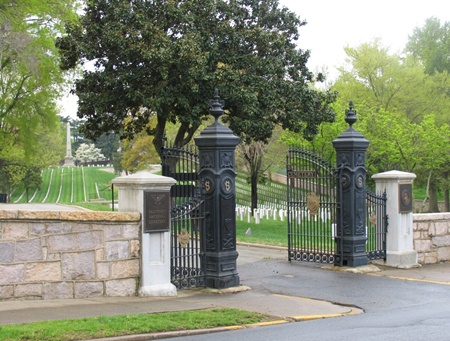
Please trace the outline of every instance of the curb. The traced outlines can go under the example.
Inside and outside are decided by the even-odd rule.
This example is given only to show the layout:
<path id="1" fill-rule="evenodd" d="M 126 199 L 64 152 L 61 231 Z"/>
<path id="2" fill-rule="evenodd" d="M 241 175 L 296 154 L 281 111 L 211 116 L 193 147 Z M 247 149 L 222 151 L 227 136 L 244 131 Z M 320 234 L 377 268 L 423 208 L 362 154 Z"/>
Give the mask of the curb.
<path id="1" fill-rule="evenodd" d="M 349 312 L 333 314 L 311 315 L 305 315 L 288 317 L 284 319 L 245 325 L 241 325 L 203 329 L 188 330 L 164 332 L 143 334 L 127 335 L 104 338 L 100 338 L 84 340 L 83 341 L 144 341 L 169 338 L 191 336 L 198 335 L 237 330 L 255 328 L 278 325 L 282 324 L 328 318 L 350 316 L 364 313 L 362 309 L 352 308 Z"/>

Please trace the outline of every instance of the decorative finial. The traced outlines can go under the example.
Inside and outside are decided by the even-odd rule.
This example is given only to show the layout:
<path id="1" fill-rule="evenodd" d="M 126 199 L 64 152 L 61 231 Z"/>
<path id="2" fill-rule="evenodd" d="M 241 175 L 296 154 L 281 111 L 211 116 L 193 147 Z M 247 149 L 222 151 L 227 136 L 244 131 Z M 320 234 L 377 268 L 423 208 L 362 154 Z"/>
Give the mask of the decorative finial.
<path id="1" fill-rule="evenodd" d="M 224 105 L 224 101 L 220 99 L 217 88 L 215 88 L 213 100 L 212 98 L 209 102 L 210 109 L 209 111 L 211 115 L 215 117 L 215 121 L 216 123 L 218 122 L 218 118 L 222 115 L 224 111 L 223 109 Z"/>
<path id="2" fill-rule="evenodd" d="M 357 120 L 356 115 L 356 111 L 352 109 L 354 108 L 353 101 L 350 101 L 349 104 L 349 108 L 350 109 L 346 110 L 346 116 L 345 120 L 350 126 L 351 127 Z"/>

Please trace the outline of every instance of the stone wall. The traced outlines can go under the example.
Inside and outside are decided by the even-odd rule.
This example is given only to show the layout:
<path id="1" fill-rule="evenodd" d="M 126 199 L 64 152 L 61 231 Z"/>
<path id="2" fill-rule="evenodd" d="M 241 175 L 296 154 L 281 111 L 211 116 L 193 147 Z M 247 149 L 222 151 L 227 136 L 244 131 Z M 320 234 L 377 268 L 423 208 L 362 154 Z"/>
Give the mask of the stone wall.
<path id="1" fill-rule="evenodd" d="M 102 212 L 82 211 L 78 212 L 50 211 L 6 211 L 0 211 L 0 300 L 17 299 L 45 299 L 78 298 L 100 296 L 136 296 L 138 287 L 140 271 L 140 240 L 141 218 L 139 213 Z"/>
<path id="2" fill-rule="evenodd" d="M 414 249 L 418 254 L 418 262 L 421 264 L 430 264 L 448 261 L 450 261 L 450 213 L 429 213 L 425 214 L 414 214 L 413 217 L 414 245 Z"/>

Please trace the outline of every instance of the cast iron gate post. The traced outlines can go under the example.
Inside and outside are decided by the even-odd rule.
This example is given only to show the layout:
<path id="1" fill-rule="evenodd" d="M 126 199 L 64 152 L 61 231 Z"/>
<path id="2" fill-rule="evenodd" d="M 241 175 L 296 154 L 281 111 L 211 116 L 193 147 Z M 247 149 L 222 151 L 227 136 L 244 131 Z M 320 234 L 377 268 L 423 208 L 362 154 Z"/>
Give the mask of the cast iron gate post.
<path id="1" fill-rule="evenodd" d="M 200 166 L 200 176 L 205 192 L 205 211 L 206 217 L 205 221 L 206 253 L 205 261 L 206 283 L 207 287 L 220 289 L 239 286 L 239 277 L 237 271 L 236 231 L 235 192 L 235 149 L 240 139 L 227 127 L 221 124 L 218 119 L 223 113 L 224 102 L 220 100 L 216 88 L 214 98 L 210 103 L 210 114 L 215 117 L 215 122 L 201 132 L 199 136 L 194 139 L 199 150 Z"/>
<path id="2" fill-rule="evenodd" d="M 340 208 L 337 213 L 337 250 L 335 260 L 335 265 L 352 267 L 368 265 L 368 258 L 366 252 L 366 243 L 367 239 L 366 232 L 366 170 L 365 166 L 366 150 L 369 143 L 360 132 L 356 131 L 352 126 L 356 121 L 356 112 L 353 108 L 353 104 L 350 100 L 349 110 L 346 110 L 346 121 L 350 126 L 345 132 L 341 133 L 333 143 L 336 153 L 336 158 L 338 175 L 337 198 Z"/>

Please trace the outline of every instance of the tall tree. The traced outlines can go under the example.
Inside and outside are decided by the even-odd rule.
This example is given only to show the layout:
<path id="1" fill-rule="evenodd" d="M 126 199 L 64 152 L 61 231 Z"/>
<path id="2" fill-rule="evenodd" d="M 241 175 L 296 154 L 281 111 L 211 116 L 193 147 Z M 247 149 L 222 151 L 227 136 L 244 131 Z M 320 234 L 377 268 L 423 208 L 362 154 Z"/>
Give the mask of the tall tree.
<path id="1" fill-rule="evenodd" d="M 334 94 L 315 90 L 312 85 L 316 77 L 305 67 L 310 53 L 297 48 L 299 29 L 306 23 L 286 8 L 281 8 L 277 0 L 190 0 L 157 2 L 142 0 L 89 0 L 86 6 L 84 14 L 78 23 L 67 27 L 68 34 L 57 42 L 62 55 L 61 68 L 70 69 L 80 65 L 86 67 L 81 78 L 76 81 L 74 92 L 79 98 L 78 117 L 87 119 L 83 129 L 87 137 L 94 139 L 104 132 L 115 131 L 128 138 L 143 130 L 154 136 L 153 143 L 158 153 L 162 145 L 164 131 L 168 122 L 180 123 L 174 142 L 178 147 L 187 144 L 208 114 L 208 101 L 217 87 L 226 103 L 226 115 L 222 118 L 234 132 L 248 141 L 268 141 L 276 124 L 312 138 L 321 121 L 332 121 L 335 115 L 329 105 L 334 99 Z M 148 128 L 149 117 L 157 114 L 157 125 L 153 128 Z"/>
<path id="2" fill-rule="evenodd" d="M 431 203 L 437 202 L 437 191 L 443 182 L 445 160 L 434 154 L 438 152 L 444 154 L 449 153 L 445 143 L 436 148 L 438 141 L 433 146 L 427 136 L 433 136 L 433 140 L 442 133 L 440 142 L 447 140 L 446 124 L 443 118 L 448 116 L 450 101 L 441 89 L 449 85 L 450 79 L 441 74 L 427 75 L 422 64 L 409 57 L 403 58 L 389 53 L 378 40 L 353 48 L 346 48 L 348 60 L 333 88 L 340 93 L 343 101 L 354 100 L 358 109 L 358 128 L 371 142 L 368 151 L 368 166 L 370 173 L 380 172 L 395 169 L 418 173 L 417 184 L 428 185 Z M 430 210 L 437 210 L 437 205 L 431 205 Z M 433 155 L 432 162 L 426 155 Z"/>
<path id="3" fill-rule="evenodd" d="M 36 1 L 14 0 L 0 5 L 0 68 L 0 133 L 19 138 L 31 150 L 35 145 L 36 129 L 40 124 L 47 125 L 57 125 L 57 107 L 56 102 L 60 95 L 58 90 L 65 81 L 59 67 L 59 57 L 54 45 L 56 35 L 61 34 L 62 22 L 71 19 L 74 14 L 73 0 L 65 0 L 58 3 L 52 0 Z"/>
<path id="4" fill-rule="evenodd" d="M 55 37 L 61 34 L 64 22 L 71 20 L 75 17 L 75 0 L 13 0 L 0 3 L 0 166 L 2 174 L 13 174 L 4 178 L 6 191 L 10 191 L 15 184 L 20 183 L 23 177 L 31 173 L 25 170 L 43 166 L 42 161 L 55 162 L 51 153 L 43 151 L 48 143 L 44 135 L 49 131 L 58 130 L 57 100 L 60 96 L 60 90 L 65 81 L 59 66 L 59 56 L 55 46 Z M 37 155 L 50 158 L 39 159 Z M 37 163 L 33 167 L 32 162 Z"/>
<path id="5" fill-rule="evenodd" d="M 436 72 L 441 72 L 445 71 L 450 72 L 450 22 L 441 23 L 439 19 L 432 17 L 427 19 L 423 27 L 416 27 L 410 37 L 406 47 L 406 50 L 422 61 L 425 67 L 425 71 L 429 74 L 433 74 Z"/>
<path id="6" fill-rule="evenodd" d="M 345 65 L 339 69 L 340 73 L 339 79 L 333 87 L 348 102 L 350 97 L 357 103 L 370 110 L 398 111 L 406 115 L 410 122 L 419 122 L 431 108 L 436 113 L 445 112 L 449 109 L 448 102 L 442 92 L 442 88 L 448 80 L 438 77 L 431 77 L 424 73 L 423 66 L 412 58 L 403 58 L 396 54 L 391 54 L 387 48 L 383 46 L 380 40 L 364 43 L 356 47 L 345 47 L 347 56 Z"/>
<path id="7" fill-rule="evenodd" d="M 112 161 L 113 157 L 113 154 L 118 151 L 117 150 L 119 147 L 119 141 L 115 133 L 111 132 L 112 133 L 105 133 L 101 135 L 98 139 L 94 141 L 95 146 L 100 149 L 101 153 L 104 155 L 107 160 Z"/>
<path id="8" fill-rule="evenodd" d="M 260 141 L 247 142 L 241 142 L 236 150 L 237 162 L 237 166 L 247 171 L 247 181 L 250 185 L 251 191 L 251 209 L 252 215 L 258 206 L 258 184 L 265 183 L 272 170 L 278 171 L 285 167 L 286 157 L 286 148 L 284 144 L 279 142 L 280 136 L 282 134 L 281 129 L 277 128 L 268 143 L 264 143 Z"/>
<path id="9" fill-rule="evenodd" d="M 149 169 L 151 164 L 157 164 L 161 162 L 159 156 L 156 152 L 152 145 L 152 137 L 144 132 L 140 132 L 131 140 L 126 140 L 122 141 L 122 152 L 121 165 L 123 170 L 127 172 L 135 172 L 141 170 Z"/>
<path id="10" fill-rule="evenodd" d="M 450 92 L 450 86 L 447 81 L 450 70 L 450 22 L 445 22 L 441 24 L 440 20 L 434 17 L 426 19 L 424 27 L 416 27 L 410 37 L 406 47 L 406 51 L 416 58 L 424 65 L 426 73 L 441 79 L 441 92 L 443 96 L 447 97 Z M 445 172 L 446 181 L 444 181 L 443 185 L 445 192 L 445 210 L 450 211 L 450 189 L 449 172 Z M 448 108 L 443 116 L 438 117 L 439 123 L 449 123 L 450 121 L 448 114 L 450 108 Z"/>

